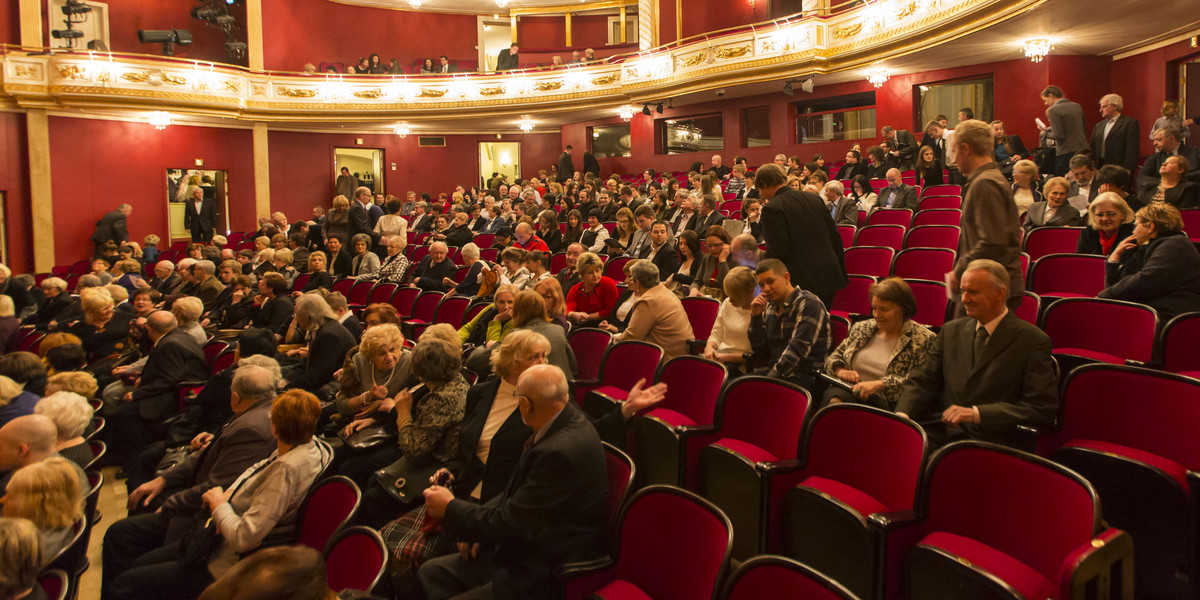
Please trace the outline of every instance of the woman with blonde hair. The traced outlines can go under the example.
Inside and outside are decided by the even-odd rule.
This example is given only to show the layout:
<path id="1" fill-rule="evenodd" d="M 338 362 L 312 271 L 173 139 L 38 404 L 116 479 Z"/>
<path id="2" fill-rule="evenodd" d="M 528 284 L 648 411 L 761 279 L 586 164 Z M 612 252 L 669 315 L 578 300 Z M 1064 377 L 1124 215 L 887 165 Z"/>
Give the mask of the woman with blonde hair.
<path id="1" fill-rule="evenodd" d="M 44 557 L 37 527 L 27 519 L 0 517 L 0 598 L 9 599 L 26 599 L 33 600 L 46 597 L 38 584 L 37 578 L 43 567 Z"/>
<path id="2" fill-rule="evenodd" d="M 1012 189 L 1013 197 L 1018 209 L 1018 216 L 1024 214 L 1032 204 L 1043 200 L 1037 164 L 1030 160 L 1026 159 L 1015 162 L 1013 166 L 1012 176 L 1013 182 Z"/>
<path id="3" fill-rule="evenodd" d="M 726 296 L 721 304 L 703 354 L 705 358 L 721 362 L 731 366 L 744 364 L 746 355 L 753 352 L 748 336 L 751 317 L 750 305 L 755 295 L 756 280 L 752 270 L 746 267 L 739 266 L 729 270 L 724 279 L 723 288 Z"/>
<path id="4" fill-rule="evenodd" d="M 4 496 L 0 500 L 3 504 L 3 517 L 29 519 L 37 528 L 41 539 L 44 561 L 49 562 L 70 544 L 74 536 L 74 524 L 83 519 L 83 494 L 76 466 L 63 457 L 50 457 L 23 467 L 14 472 L 7 485 Z"/>
<path id="5" fill-rule="evenodd" d="M 93 418 L 93 410 L 84 396 L 68 391 L 59 391 L 49 394 L 38 402 L 34 408 L 34 413 L 48 417 L 55 424 L 57 435 L 55 450 L 58 454 L 70 460 L 82 468 L 86 467 L 95 458 L 92 451 L 84 438 L 84 433 Z"/>
<path id="6" fill-rule="evenodd" d="M 294 258 L 294 252 L 287 248 L 275 250 L 273 260 L 274 271 L 283 276 L 286 284 L 290 290 L 295 280 L 300 274 L 298 270 L 292 265 Z"/>
<path id="7" fill-rule="evenodd" d="M 590 252 L 584 252 L 577 258 L 576 269 L 580 282 L 571 288 L 566 297 L 567 318 L 574 324 L 595 324 L 607 316 L 615 305 L 619 295 L 615 281 L 602 274 L 604 265 L 597 254 Z"/>
<path id="8" fill-rule="evenodd" d="M 547 312 L 546 304 L 539 292 L 532 290 L 526 290 L 517 294 L 513 306 L 513 317 L 514 331 L 534 331 L 549 340 L 551 349 L 547 359 L 548 363 L 559 368 L 569 379 L 573 378 L 577 368 L 576 358 L 566 339 L 565 330 L 553 322 Z"/>
<path id="9" fill-rule="evenodd" d="M 386 412 L 393 408 L 395 395 L 410 385 L 411 352 L 404 347 L 405 339 L 398 326 L 393 324 L 385 324 L 368 328 L 363 333 L 357 352 L 353 354 L 350 360 L 362 390 L 340 389 L 335 399 L 338 413 L 345 424 L 356 418 L 365 417 L 378 410 Z"/>
<path id="10" fill-rule="evenodd" d="M 323 251 L 314 251 L 309 254 L 308 263 L 308 270 L 309 278 L 303 290 L 299 291 L 293 292 L 293 296 L 298 296 L 302 293 L 306 293 L 320 289 L 331 290 L 333 284 L 332 277 L 327 269 L 328 265 L 326 255 Z"/>
<path id="11" fill-rule="evenodd" d="M 1120 241 L 1129 237 L 1133 232 L 1134 212 L 1123 198 L 1115 192 L 1101 192 L 1088 207 L 1087 226 L 1080 232 L 1076 253 L 1081 254 L 1096 254 L 1106 256 L 1110 255 Z"/>
<path id="12" fill-rule="evenodd" d="M 87 288 L 80 294 L 82 307 L 85 318 L 67 327 L 66 331 L 78 337 L 87 355 L 89 370 L 96 374 L 108 375 L 112 365 L 119 354 L 126 349 L 129 327 L 130 315 L 122 311 L 115 311 L 111 293 L 102 288 Z"/>
<path id="13" fill-rule="evenodd" d="M 344 241 L 349 239 L 349 232 L 348 213 L 350 204 L 348 198 L 342 195 L 337 195 L 332 202 L 332 209 L 327 213 L 325 223 L 322 225 L 323 229 L 324 239 L 328 240 L 332 236 L 336 235 L 340 239 Z"/>
<path id="14" fill-rule="evenodd" d="M 340 367 L 347 352 L 356 345 L 354 337 L 339 321 L 336 314 L 320 294 L 308 293 L 300 296 L 295 303 L 295 325 L 297 329 L 306 332 L 309 342 L 304 356 L 305 362 L 288 370 L 284 375 L 288 388 L 299 388 L 315 392 L 332 380 L 334 371 Z"/>
<path id="15" fill-rule="evenodd" d="M 21 416 L 32 414 L 39 399 L 37 395 L 23 390 L 21 385 L 9 377 L 0 375 L 0 427 Z"/>

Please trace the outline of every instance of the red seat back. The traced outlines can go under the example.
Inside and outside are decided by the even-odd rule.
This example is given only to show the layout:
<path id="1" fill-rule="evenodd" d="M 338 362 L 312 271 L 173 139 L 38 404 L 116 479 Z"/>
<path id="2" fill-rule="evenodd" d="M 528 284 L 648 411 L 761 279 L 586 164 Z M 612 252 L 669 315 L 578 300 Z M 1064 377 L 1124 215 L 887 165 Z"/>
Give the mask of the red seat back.
<path id="1" fill-rule="evenodd" d="M 1054 295 L 1058 293 L 1076 294 L 1089 297 L 1095 296 L 1104 289 L 1107 257 L 1095 255 L 1071 254 L 1052 254 L 1044 256 L 1034 262 L 1029 278 L 1029 289 L 1042 295 Z"/>
<path id="2" fill-rule="evenodd" d="M 730 578 L 718 600 L 760 600 L 768 598 L 794 598 L 808 600 L 856 600 L 856 596 L 840 584 L 817 571 L 797 561 L 779 556 L 764 555 L 756 557 L 742 564 Z"/>
<path id="3" fill-rule="evenodd" d="M 490 233 L 482 233 L 475 236 L 472 241 L 481 249 L 488 248 L 495 242 L 495 235 Z"/>
<path id="4" fill-rule="evenodd" d="M 720 363 L 695 356 L 678 356 L 666 362 L 657 373 L 656 382 L 664 382 L 668 385 L 664 400 L 655 409 L 668 409 L 681 413 L 698 425 L 708 425 L 714 422 L 718 398 L 727 377 L 727 369 Z"/>
<path id="5" fill-rule="evenodd" d="M 377 283 L 371 289 L 368 297 L 367 304 L 388 303 L 392 296 L 399 286 L 393 283 Z"/>
<path id="6" fill-rule="evenodd" d="M 325 559 L 327 574 L 327 583 L 330 589 L 336 592 L 350 589 L 370 592 L 382 576 L 387 565 L 388 556 L 386 547 L 381 537 L 375 530 L 360 526 L 344 530 L 332 540 L 325 554 Z"/>
<path id="7" fill-rule="evenodd" d="M 366 306 L 369 302 L 370 293 L 374 285 L 372 281 L 357 281 L 351 288 L 347 297 L 348 304 L 355 306 Z"/>
<path id="8" fill-rule="evenodd" d="M 830 348 L 836 348 L 846 339 L 851 323 L 847 317 L 840 315 L 830 314 L 830 326 L 831 330 L 830 337 Z"/>
<path id="9" fill-rule="evenodd" d="M 223 341 L 215 340 L 211 340 L 204 345 L 203 349 L 205 356 L 206 363 L 211 367 L 213 366 L 215 360 L 218 356 L 229 348 L 229 344 Z"/>
<path id="10" fill-rule="evenodd" d="M 69 592 L 67 573 L 61 570 L 56 569 L 42 572 L 38 577 L 38 583 L 45 595 L 50 600 L 66 600 Z"/>
<path id="11" fill-rule="evenodd" d="M 1188 235 L 1192 242 L 1200 242 L 1200 209 L 1180 210 L 1180 212 L 1184 225 L 1183 229 Z"/>
<path id="12" fill-rule="evenodd" d="M 343 278 L 334 282 L 331 292 L 340 293 L 349 300 L 350 291 L 357 282 L 353 279 L 349 278 Z"/>
<path id="13" fill-rule="evenodd" d="M 909 209 L 885 208 L 880 208 L 870 213 L 868 217 L 868 226 L 873 225 L 878 225 L 895 224 L 907 228 L 911 222 L 913 217 L 913 211 Z"/>
<path id="14" fill-rule="evenodd" d="M 227 349 L 216 356 L 211 362 L 211 373 L 214 375 L 232 366 L 236 360 L 237 354 L 235 349 Z"/>
<path id="15" fill-rule="evenodd" d="M 550 272 L 556 275 L 565 268 L 567 264 L 566 253 L 564 252 L 560 252 L 552 255 L 551 258 Z"/>
<path id="16" fill-rule="evenodd" d="M 948 184 L 944 185 L 935 185 L 927 187 L 923 190 L 923 197 L 944 195 L 961 196 L 961 188 L 959 185 Z"/>
<path id="17" fill-rule="evenodd" d="M 868 293 L 870 286 L 876 282 L 876 278 L 866 275 L 849 275 L 847 286 L 836 292 L 830 310 L 848 314 L 855 314 L 870 315 L 871 311 Z"/>
<path id="18" fill-rule="evenodd" d="M 608 347 L 601 362 L 600 369 L 602 384 L 606 386 L 612 386 L 625 390 L 631 389 L 638 380 L 644 378 L 648 384 L 652 381 L 663 355 L 662 349 L 654 344 L 633 340 L 627 340 Z"/>
<path id="19" fill-rule="evenodd" d="M 75 275 L 81 275 L 89 273 L 91 261 L 89 260 L 80 260 L 73 264 L 70 270 L 70 274 Z"/>
<path id="20" fill-rule="evenodd" d="M 456 330 L 462 327 L 464 314 L 467 307 L 471 303 L 471 298 L 466 296 L 453 296 L 442 299 L 437 305 L 432 323 L 447 323 L 454 327 Z"/>
<path id="21" fill-rule="evenodd" d="M 1033 230 L 1026 235 L 1023 244 L 1023 250 L 1030 255 L 1031 259 L 1035 261 L 1044 256 L 1057 253 L 1074 253 L 1077 247 L 1078 238 L 1084 227 L 1040 227 Z"/>
<path id="22" fill-rule="evenodd" d="M 935 209 L 923 209 L 914 215 L 911 226 L 916 227 L 923 225 L 948 225 L 959 226 L 961 222 L 961 211 L 956 208 L 937 208 Z"/>
<path id="23" fill-rule="evenodd" d="M 915 227 L 907 232 L 904 242 L 904 248 L 911 248 L 922 247 L 956 249 L 961 231 L 959 227 L 951 225 L 921 225 Z"/>
<path id="24" fill-rule="evenodd" d="M 302 273 L 297 276 L 293 282 L 291 289 L 295 291 L 303 290 L 307 283 L 310 277 L 310 273 Z"/>
<path id="25" fill-rule="evenodd" d="M 720 307 L 720 302 L 712 298 L 698 297 L 686 297 L 680 300 L 691 325 L 694 339 L 707 340 L 714 324 Z"/>
<path id="26" fill-rule="evenodd" d="M 874 277 L 887 277 L 891 263 L 896 252 L 892 247 L 880 246 L 868 246 L 860 245 L 845 249 L 844 255 L 846 273 L 856 275 L 868 275 Z"/>
<path id="27" fill-rule="evenodd" d="M 904 225 L 889 224 L 885 225 L 869 225 L 858 230 L 855 237 L 855 246 L 885 246 L 897 250 L 902 250 L 906 227 Z"/>
<path id="28" fill-rule="evenodd" d="M 1162 368 L 1170 372 L 1193 371 L 1200 371 L 1200 353 L 1196 353 L 1196 340 L 1200 340 L 1200 312 L 1193 312 L 1179 315 L 1170 320 L 1164 328 L 1159 340 L 1159 357 L 1163 360 Z"/>
<path id="29" fill-rule="evenodd" d="M 737 378 L 723 391 L 720 403 L 721 411 L 721 437 L 736 439 L 755 445 L 781 460 L 797 458 L 800 439 L 811 405 L 811 398 L 806 390 L 788 382 L 763 376 L 751 375 Z"/>
<path id="30" fill-rule="evenodd" d="M 949 209 L 961 209 L 961 197 L 957 195 L 930 195 L 926 194 L 920 201 L 918 205 L 918 209 L 923 212 L 928 210 Z"/>
<path id="31" fill-rule="evenodd" d="M 1152 357 L 1157 321 L 1157 313 L 1148 306 L 1123 301 L 1092 298 L 1066 298 L 1050 304 L 1042 317 L 1041 327 L 1051 339 L 1054 348 L 1076 348 L 1105 353 L 1127 359 L 1149 362 Z M 1106 327 L 1101 324 L 1121 324 L 1116 327 Z"/>
<path id="32" fill-rule="evenodd" d="M 1021 319 L 1036 326 L 1038 322 L 1038 318 L 1041 305 L 1041 300 L 1040 296 L 1028 290 L 1024 292 L 1021 303 L 1014 312 Z"/>
<path id="33" fill-rule="evenodd" d="M 476 299 L 469 304 L 463 317 L 463 323 L 468 323 L 474 319 L 481 312 L 491 305 L 491 303 L 484 300 Z"/>
<path id="34" fill-rule="evenodd" d="M 432 291 L 420 292 L 411 306 L 411 312 L 409 316 L 415 320 L 431 323 L 433 322 L 436 309 L 444 295 L 442 292 Z"/>
<path id="35" fill-rule="evenodd" d="M 909 510 L 913 508 L 927 451 L 926 435 L 922 429 L 910 420 L 899 417 L 889 412 L 857 404 L 836 404 L 821 410 L 814 417 L 805 440 L 805 474 L 830 479 L 850 486 L 872 497 L 892 510 Z"/>
<path id="36" fill-rule="evenodd" d="M 320 481 L 309 493 L 300 509 L 299 515 L 300 525 L 296 542 L 322 552 L 331 538 L 347 524 L 357 511 L 361 498 L 360 489 L 353 481 L 343 476 L 333 476 Z"/>
<path id="37" fill-rule="evenodd" d="M 913 279 L 905 279 L 912 290 L 916 302 L 917 310 L 912 319 L 918 323 L 935 328 L 939 328 L 944 324 L 950 303 L 947 294 L 946 284 L 940 281 Z"/>
<path id="38" fill-rule="evenodd" d="M 392 295 L 389 302 L 396 309 L 398 314 L 402 317 L 406 317 L 411 315 L 416 300 L 422 292 L 419 288 L 411 287 L 399 287 Z"/>
<path id="39" fill-rule="evenodd" d="M 617 283 L 621 283 L 625 281 L 624 266 L 633 259 L 620 257 L 608 260 L 605 264 L 603 274 L 612 279 Z"/>
<path id="40" fill-rule="evenodd" d="M 622 451 L 606 442 L 602 442 L 605 452 L 607 468 L 608 490 L 608 509 L 606 513 L 607 525 L 606 530 L 614 531 L 618 516 L 633 488 L 633 484 L 636 473 L 636 468 L 632 459 Z"/>
<path id="41" fill-rule="evenodd" d="M 857 229 L 856 225 L 840 224 L 837 227 L 838 232 L 842 240 L 843 248 L 850 248 L 853 244 L 854 237 Z"/>
<path id="42" fill-rule="evenodd" d="M 591 380 L 598 379 L 602 362 L 605 352 L 612 340 L 612 333 L 595 328 L 580 328 L 572 330 L 568 336 L 568 343 L 576 357 L 577 367 L 577 377 L 581 380 Z"/>
<path id="43" fill-rule="evenodd" d="M 926 279 L 936 281 L 944 279 L 945 274 L 953 270 L 956 258 L 956 251 L 942 248 L 910 248 L 902 251 L 896 255 L 892 263 L 890 275 L 903 278 Z"/>
<path id="44" fill-rule="evenodd" d="M 410 260 L 414 266 L 420 263 L 424 257 L 429 254 L 429 246 L 419 245 L 414 247 L 411 258 Z"/>

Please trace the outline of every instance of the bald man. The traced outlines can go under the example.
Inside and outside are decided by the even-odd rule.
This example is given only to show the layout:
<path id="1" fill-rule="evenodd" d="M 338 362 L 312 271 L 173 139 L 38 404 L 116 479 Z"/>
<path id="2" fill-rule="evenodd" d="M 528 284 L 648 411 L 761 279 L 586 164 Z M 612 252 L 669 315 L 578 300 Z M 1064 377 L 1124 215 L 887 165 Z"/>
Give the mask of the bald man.
<path id="1" fill-rule="evenodd" d="M 471 545 L 463 552 L 430 560 L 417 573 L 428 600 L 455 598 L 556 598 L 562 593 L 554 571 L 564 563 L 591 558 L 604 552 L 604 521 L 608 491 L 605 457 L 597 432 L 569 397 L 567 379 L 559 368 L 549 365 L 534 365 L 521 374 L 514 391 L 523 422 L 534 431 L 504 493 L 481 505 L 458 499 L 445 487 L 433 486 L 425 491 L 427 513 L 444 520 L 445 529 Z"/>
<path id="2" fill-rule="evenodd" d="M 872 209 L 885 208 L 909 209 L 917 212 L 919 203 L 917 189 L 904 183 L 900 171 L 893 167 L 886 172 L 888 186 L 879 192 L 878 200 Z"/>
<path id="3" fill-rule="evenodd" d="M 18 469 L 41 461 L 49 457 L 60 456 L 55 449 L 57 438 L 57 430 L 52 420 L 45 416 L 36 414 L 17 417 L 0 428 L 0 497 L 3 497 L 12 474 Z M 72 462 L 80 481 L 82 491 L 90 490 L 91 486 L 84 471 Z"/>

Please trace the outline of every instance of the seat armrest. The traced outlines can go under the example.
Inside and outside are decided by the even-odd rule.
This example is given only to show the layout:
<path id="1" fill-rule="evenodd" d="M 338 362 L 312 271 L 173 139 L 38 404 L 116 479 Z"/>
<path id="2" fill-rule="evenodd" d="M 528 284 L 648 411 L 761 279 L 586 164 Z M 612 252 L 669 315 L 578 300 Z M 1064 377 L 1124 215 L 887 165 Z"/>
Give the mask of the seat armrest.
<path id="1" fill-rule="evenodd" d="M 707 340 L 694 339 L 690 339 L 686 342 L 690 355 L 701 355 L 707 343 Z"/>
<path id="2" fill-rule="evenodd" d="M 799 471 L 803 469 L 802 463 L 797 459 L 789 459 L 785 460 L 770 462 L 764 462 L 756 463 L 754 466 L 756 472 L 770 476 L 774 476 Z"/>
<path id="3" fill-rule="evenodd" d="M 888 532 L 912 526 L 921 522 L 925 519 L 914 511 L 908 510 L 895 511 L 871 514 L 868 518 L 868 522 L 872 528 L 878 529 L 884 532 Z"/>
<path id="4" fill-rule="evenodd" d="M 702 436 L 706 434 L 714 434 L 719 432 L 719 428 L 714 425 L 682 425 L 674 428 L 674 432 L 681 438 L 688 438 Z"/>
<path id="5" fill-rule="evenodd" d="M 1093 587 L 1100 592 L 1100 597 L 1119 598 L 1132 598 L 1134 593 L 1133 586 L 1133 540 L 1128 534 L 1120 530 L 1111 528 L 1102 532 L 1091 540 L 1071 552 L 1064 561 L 1060 571 L 1060 597 L 1069 598 L 1084 597 L 1085 590 Z M 1103 587 L 1118 581 L 1123 589 L 1104 592 Z"/>
<path id="6" fill-rule="evenodd" d="M 580 386 L 598 386 L 600 383 L 600 379 L 574 379 L 570 381 L 571 388 L 576 388 Z"/>
<path id="7" fill-rule="evenodd" d="M 571 579 L 599 572 L 615 566 L 615 562 L 611 556 L 605 555 L 588 560 L 566 563 L 560 566 L 557 571 L 557 576 L 561 579 Z"/>

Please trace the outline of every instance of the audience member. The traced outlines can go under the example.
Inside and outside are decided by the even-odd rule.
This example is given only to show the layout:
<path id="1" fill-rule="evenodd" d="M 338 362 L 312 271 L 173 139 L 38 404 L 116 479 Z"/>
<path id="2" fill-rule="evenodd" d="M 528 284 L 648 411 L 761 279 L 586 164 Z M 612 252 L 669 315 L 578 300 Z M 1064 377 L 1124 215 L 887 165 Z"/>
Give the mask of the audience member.
<path id="1" fill-rule="evenodd" d="M 1025 222 L 1023 226 L 1027 235 L 1035 228 L 1050 226 L 1078 226 L 1083 225 L 1084 221 L 1078 210 L 1067 202 L 1069 186 L 1065 178 L 1055 177 L 1047 181 L 1043 187 L 1045 200 L 1032 204 L 1029 208 Z"/>
<path id="2" fill-rule="evenodd" d="M 1114 164 L 1132 171 L 1136 166 L 1139 155 L 1139 147 L 1141 139 L 1140 126 L 1137 120 L 1124 114 L 1123 100 L 1121 96 L 1109 93 L 1102 97 L 1099 102 L 1101 121 L 1094 127 L 1090 146 L 1099 166 Z"/>
<path id="3" fill-rule="evenodd" d="M 7 600 L 48 600 L 38 581 L 38 575 L 43 569 L 45 560 L 54 557 L 43 551 L 37 527 L 28 519 L 0 517 L 0 598 Z"/>
<path id="4" fill-rule="evenodd" d="M 332 380 L 334 371 L 340 366 L 346 354 L 356 343 L 352 333 L 338 321 L 338 316 L 321 295 L 314 293 L 307 293 L 300 296 L 295 303 L 295 324 L 298 329 L 307 332 L 311 339 L 307 352 L 303 353 L 304 362 L 285 371 L 284 378 L 289 388 L 300 388 L 314 393 Z"/>
<path id="5" fill-rule="evenodd" d="M 14 472 L 24 467 L 58 455 L 55 451 L 57 443 L 57 430 L 53 421 L 44 415 L 30 414 L 15 418 L 0 428 L 0 498 L 2 498 Z M 82 469 L 77 468 L 76 473 L 81 489 L 90 489 L 87 476 Z"/>
<path id="6" fill-rule="evenodd" d="M 339 597 L 329 588 L 326 576 L 326 565 L 320 552 L 309 547 L 297 545 L 267 548 L 254 553 L 241 560 L 204 590 L 198 600 L 334 600 Z"/>
<path id="7" fill-rule="evenodd" d="M 713 225 L 704 231 L 706 253 L 700 258 L 696 276 L 693 280 L 688 295 L 693 296 L 704 296 L 711 297 L 719 301 L 724 299 L 723 281 L 730 268 L 736 265 L 731 262 L 730 236 L 724 228 L 718 225 Z"/>
<path id="8" fill-rule="evenodd" d="M 19 468 L 11 475 L 3 497 L 3 516 L 7 518 L 18 518 L 27 519 L 37 527 L 45 561 L 49 562 L 69 546 L 75 535 L 74 526 L 83 519 L 83 497 L 87 490 L 82 489 L 76 473 L 79 467 L 65 458 L 54 456 Z"/>
<path id="9" fill-rule="evenodd" d="M 1200 255 L 1183 230 L 1183 222 L 1178 209 L 1168 204 L 1157 202 L 1145 206 L 1136 213 L 1133 234 L 1119 242 L 1109 257 L 1106 269 L 1106 287 L 1097 297 L 1129 301 L 1148 305 L 1157 311 L 1161 323 L 1165 323 L 1178 314 L 1200 310 Z"/>
<path id="10" fill-rule="evenodd" d="M 887 208 L 908 209 L 917 212 L 919 203 L 917 189 L 904 183 L 899 170 L 894 168 L 886 171 L 887 186 L 879 192 L 874 208 Z"/>
<path id="11" fill-rule="evenodd" d="M 1031 160 L 1024 159 L 1016 162 L 1012 169 L 1012 182 L 1011 189 L 1018 216 L 1025 214 L 1031 205 L 1043 201 L 1043 195 L 1041 189 L 1041 178 L 1036 164 Z"/>
<path id="12" fill-rule="evenodd" d="M 748 335 L 751 319 L 751 304 L 755 298 L 754 291 L 756 284 L 753 270 L 744 266 L 738 266 L 731 269 L 724 279 L 725 298 L 721 304 L 703 353 L 703 357 L 726 364 L 727 368 L 738 368 L 753 351 Z"/>
<path id="13" fill-rule="evenodd" d="M 829 350 L 830 330 L 828 310 L 816 295 L 800 286 L 793 285 L 786 265 L 778 259 L 768 258 L 760 262 L 754 273 L 761 291 L 751 304 L 751 317 L 748 335 L 756 354 L 767 357 L 767 366 L 762 370 L 763 374 L 789 381 L 806 388 L 813 384 L 815 371 L 824 361 Z"/>
<path id="14" fill-rule="evenodd" d="M 1086 124 L 1082 109 L 1079 104 L 1065 98 L 1064 93 L 1059 87 L 1050 84 L 1041 93 L 1042 102 L 1046 105 L 1047 124 L 1039 126 L 1044 137 L 1055 142 L 1056 151 L 1053 175 L 1064 176 L 1068 173 L 1070 160 L 1076 153 L 1088 147 L 1086 135 Z"/>
<path id="15" fill-rule="evenodd" d="M 858 217 L 858 204 L 854 199 L 844 196 L 844 187 L 841 181 L 833 180 L 826 184 L 822 192 L 826 208 L 830 213 L 835 225 L 856 225 Z"/>
<path id="16" fill-rule="evenodd" d="M 619 294 L 614 280 L 602 274 L 603 264 L 596 254 L 589 252 L 581 253 L 576 262 L 576 270 L 580 282 L 570 289 L 566 297 L 567 318 L 575 325 L 590 326 L 597 324 L 612 310 Z"/>
<path id="17" fill-rule="evenodd" d="M 1080 233 L 1076 252 L 1080 254 L 1094 254 L 1109 256 L 1116 248 L 1119 241 L 1127 239 L 1133 232 L 1134 211 L 1128 205 L 1117 193 L 1107 191 L 1100 194 L 1088 209 L 1087 227 Z"/>
<path id="18" fill-rule="evenodd" d="M 444 280 L 453 277 L 457 271 L 457 267 L 452 260 L 448 259 L 448 245 L 441 241 L 432 243 L 429 247 L 429 252 L 412 271 L 415 285 L 425 291 L 432 291 L 447 292 L 447 287 Z"/>
<path id="19" fill-rule="evenodd" d="M 84 396 L 70 391 L 60 391 L 50 394 L 38 401 L 33 412 L 47 417 L 54 423 L 56 430 L 55 453 L 73 462 L 83 469 L 94 460 L 94 453 L 82 435 L 93 420 L 93 410 Z M 0 390 L 3 390 L 3 379 L 0 377 Z"/>
<path id="20" fill-rule="evenodd" d="M 574 379 L 577 367 L 575 354 L 567 342 L 566 331 L 552 320 L 542 296 L 532 288 L 517 293 L 513 304 L 512 315 L 513 332 L 522 331 L 530 331 L 538 333 L 549 342 L 549 352 L 541 358 L 549 364 L 562 370 L 568 379 Z"/>
<path id="21" fill-rule="evenodd" d="M 1167 157 L 1158 169 L 1160 177 L 1155 185 L 1153 181 L 1143 188 L 1139 200 L 1144 206 L 1154 202 L 1165 202 L 1179 209 L 1191 209 L 1200 208 L 1200 183 L 1185 179 L 1190 167 L 1188 159 L 1181 155 Z"/>
<path id="22" fill-rule="evenodd" d="M 47 381 L 47 373 L 45 364 L 37 355 L 30 352 L 18 351 L 20 352 L 11 352 L 0 357 L 0 376 L 6 376 L 22 388 L 24 392 L 39 397 L 43 395 Z"/>

